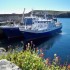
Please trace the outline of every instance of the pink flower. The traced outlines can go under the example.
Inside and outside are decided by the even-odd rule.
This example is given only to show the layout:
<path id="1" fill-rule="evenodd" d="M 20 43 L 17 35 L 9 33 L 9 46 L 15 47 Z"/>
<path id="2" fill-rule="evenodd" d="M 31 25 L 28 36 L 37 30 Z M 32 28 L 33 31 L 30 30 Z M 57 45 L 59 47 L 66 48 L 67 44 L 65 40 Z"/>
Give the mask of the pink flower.
<path id="1" fill-rule="evenodd" d="M 42 53 L 42 47 L 40 50 L 40 53 Z"/>
<path id="2" fill-rule="evenodd" d="M 57 56 L 55 59 L 56 64 L 59 60 L 59 58 Z"/>
<path id="3" fill-rule="evenodd" d="M 38 51 L 38 47 L 37 46 L 36 51 Z"/>
<path id="4" fill-rule="evenodd" d="M 70 64 L 67 66 L 68 70 L 70 70 Z"/>
<path id="5" fill-rule="evenodd" d="M 40 56 L 38 57 L 43 57 L 45 55 L 42 53 L 38 55 Z"/>
<path id="6" fill-rule="evenodd" d="M 47 57 L 45 64 L 48 65 L 49 63 L 49 59 Z"/>

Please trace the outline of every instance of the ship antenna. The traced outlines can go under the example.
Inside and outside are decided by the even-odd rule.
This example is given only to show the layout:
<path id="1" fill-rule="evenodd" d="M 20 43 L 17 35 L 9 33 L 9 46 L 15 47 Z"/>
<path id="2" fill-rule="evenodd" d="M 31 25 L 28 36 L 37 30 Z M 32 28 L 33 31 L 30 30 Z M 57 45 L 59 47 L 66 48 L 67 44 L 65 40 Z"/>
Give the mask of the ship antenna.
<path id="1" fill-rule="evenodd" d="M 47 19 L 48 12 L 45 10 L 44 14 L 44 18 Z"/>
<path id="2" fill-rule="evenodd" d="M 44 16 L 46 20 L 46 11 L 44 15 Z"/>
<path id="3" fill-rule="evenodd" d="M 33 15 L 33 8 L 31 12 L 31 18 Z"/>

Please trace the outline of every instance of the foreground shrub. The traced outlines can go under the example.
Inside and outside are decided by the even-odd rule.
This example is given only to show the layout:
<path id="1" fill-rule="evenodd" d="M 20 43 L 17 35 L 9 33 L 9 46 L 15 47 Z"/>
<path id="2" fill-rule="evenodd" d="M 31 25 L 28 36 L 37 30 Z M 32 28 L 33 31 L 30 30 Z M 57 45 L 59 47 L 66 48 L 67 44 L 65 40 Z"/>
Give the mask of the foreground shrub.
<path id="1" fill-rule="evenodd" d="M 27 50 L 23 52 L 22 51 L 20 52 L 8 53 L 5 57 L 3 54 L 0 58 L 1 59 L 6 59 L 14 63 L 19 66 L 22 70 L 46 70 L 47 67 L 46 66 L 44 63 L 42 58 L 37 55 L 37 54 L 33 52 L 33 53 L 29 50 Z"/>
<path id="2" fill-rule="evenodd" d="M 63 65 L 63 66 L 59 64 L 59 60 L 56 54 L 54 54 L 54 58 L 52 62 L 50 62 L 50 60 L 48 58 L 46 59 L 43 58 L 44 55 L 41 48 L 39 51 L 38 48 L 36 49 L 33 48 L 32 51 L 29 43 L 28 46 L 26 44 L 26 50 L 25 51 L 17 52 L 18 51 L 10 52 L 9 50 L 8 54 L 4 55 L 6 54 L 0 56 L 0 59 L 6 59 L 10 61 L 18 66 L 23 70 L 70 70 L 70 65 L 66 66 Z"/>
<path id="3" fill-rule="evenodd" d="M 70 70 L 70 65 L 66 66 L 64 66 L 58 65 L 57 61 L 58 63 L 58 59 L 56 57 L 58 56 L 54 56 L 54 59 L 52 63 L 51 64 L 48 58 L 45 60 L 43 58 L 43 53 L 39 54 L 41 55 L 37 54 L 37 52 L 33 51 L 27 49 L 27 50 L 19 52 L 16 52 L 16 51 L 12 53 L 8 52 L 8 53 L 9 54 L 0 56 L 0 59 L 6 59 L 12 62 L 13 63 L 14 63 L 18 66 L 23 70 Z M 42 51 L 41 50 L 41 52 L 42 52 Z"/>

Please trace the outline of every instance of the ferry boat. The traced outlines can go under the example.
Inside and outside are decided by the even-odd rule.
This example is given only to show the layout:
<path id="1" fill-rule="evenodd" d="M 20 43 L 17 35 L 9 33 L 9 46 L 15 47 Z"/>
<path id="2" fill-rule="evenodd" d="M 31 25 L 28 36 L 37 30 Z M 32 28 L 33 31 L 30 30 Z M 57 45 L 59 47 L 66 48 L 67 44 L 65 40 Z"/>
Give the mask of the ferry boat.
<path id="1" fill-rule="evenodd" d="M 22 25 L 21 26 L 21 22 L 23 24 L 22 21 L 22 20 L 24 17 L 24 13 L 25 9 L 23 12 L 22 18 L 20 24 L 19 22 L 18 24 L 12 21 L 8 21 L 0 22 L 0 31 L 2 31 L 2 35 L 5 35 L 3 37 L 7 38 L 8 39 L 21 38 L 23 38 L 23 36 L 20 30 L 18 30 L 23 28 L 24 30 L 24 25 Z"/>
<path id="2" fill-rule="evenodd" d="M 0 36 L 4 38 L 5 38 L 9 39 L 22 37 L 22 35 L 20 31 L 19 30 L 19 25 L 16 24 L 10 21 L 6 22 L 0 22 L 0 32 L 1 32 Z M 1 35 L 2 35 L 3 36 L 1 36 Z"/>
<path id="3" fill-rule="evenodd" d="M 26 17 L 24 15 L 25 10 L 24 10 L 22 18 L 22 24 L 24 25 L 19 25 L 21 24 L 17 25 L 13 24 L 9 25 L 0 26 L 0 30 L 3 30 L 4 33 L 8 39 L 12 38 L 23 37 L 25 41 L 26 40 L 31 40 L 40 38 L 45 37 L 49 37 L 54 35 L 60 32 L 62 27 L 62 24 L 59 22 L 58 22 L 56 18 L 50 18 L 52 19 L 46 18 L 46 14 L 45 13 L 45 18 L 37 17 L 38 16 L 33 16 L 33 12 L 32 10 L 31 15 L 32 16 Z"/>
<path id="4" fill-rule="evenodd" d="M 57 34 L 60 32 L 61 32 L 62 24 L 61 23 L 57 21 L 57 19 L 52 17 L 51 19 L 47 18 L 46 19 L 46 14 L 45 17 L 45 18 L 38 17 L 31 15 L 34 13 L 32 12 L 30 17 L 24 17 L 24 24 L 25 28 L 23 29 L 19 29 L 20 31 L 23 35 L 25 40 L 31 40 L 45 37 L 49 37 Z"/>

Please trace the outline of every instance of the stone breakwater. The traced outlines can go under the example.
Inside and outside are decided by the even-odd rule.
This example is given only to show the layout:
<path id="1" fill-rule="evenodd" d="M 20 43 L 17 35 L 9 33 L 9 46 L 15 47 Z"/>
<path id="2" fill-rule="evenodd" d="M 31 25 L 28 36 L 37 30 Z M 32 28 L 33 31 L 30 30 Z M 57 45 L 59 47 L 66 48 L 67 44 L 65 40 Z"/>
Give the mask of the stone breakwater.
<path id="1" fill-rule="evenodd" d="M 5 21 L 13 21 L 17 22 L 17 23 L 21 21 L 22 15 L 23 14 L 0 14 L 0 22 Z"/>

